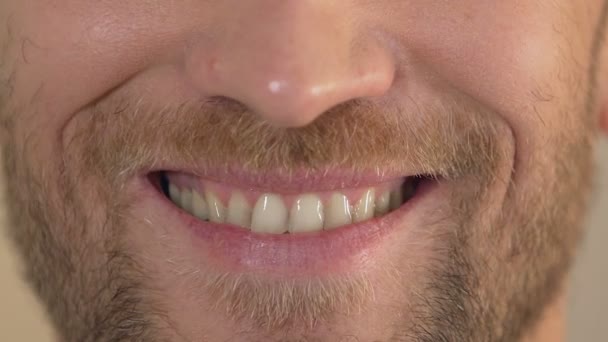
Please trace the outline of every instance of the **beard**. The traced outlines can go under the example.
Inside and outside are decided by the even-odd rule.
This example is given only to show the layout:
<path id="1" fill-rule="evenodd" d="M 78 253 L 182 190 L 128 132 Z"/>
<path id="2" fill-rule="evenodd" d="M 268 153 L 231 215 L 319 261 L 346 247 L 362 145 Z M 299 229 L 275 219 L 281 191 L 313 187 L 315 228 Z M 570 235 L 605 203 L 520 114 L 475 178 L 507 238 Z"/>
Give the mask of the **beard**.
<path id="1" fill-rule="evenodd" d="M 389 172 L 408 166 L 450 187 L 445 206 L 438 206 L 417 237 L 424 242 L 424 257 L 406 245 L 390 261 L 373 271 L 341 277 L 292 281 L 225 272 L 204 265 L 181 271 L 174 281 L 188 284 L 190 300 L 207 305 L 200 311 L 216 313 L 244 329 L 234 340 L 338 340 L 346 336 L 324 337 L 316 333 L 355 313 L 386 311 L 388 341 L 514 341 L 531 328 L 557 293 L 571 261 L 581 230 L 581 223 L 592 174 L 592 144 L 591 115 L 586 113 L 583 101 L 579 101 L 570 128 L 547 133 L 547 143 L 531 154 L 524 182 L 514 177 L 513 136 L 494 112 L 461 95 L 445 95 L 440 101 L 417 104 L 418 113 L 387 103 L 359 100 L 339 105 L 305 128 L 274 128 L 237 103 L 220 97 L 204 103 L 189 103 L 156 107 L 127 95 L 114 94 L 75 116 L 62 134 L 60 155 L 50 162 L 35 153 L 35 144 L 19 146 L 15 134 L 10 134 L 3 148 L 10 232 L 26 262 L 28 279 L 44 302 L 54 323 L 66 341 L 163 341 L 179 335 L 166 293 L 170 285 L 159 280 L 159 271 L 141 234 L 145 219 L 133 217 L 136 195 L 124 190 L 141 171 L 171 162 L 201 170 L 219 168 L 229 176 L 235 168 L 259 175 L 274 169 L 291 176 L 301 170 L 317 173 L 332 169 Z M 20 114 L 4 109 L 4 123 L 9 133 L 14 132 Z M 375 292 L 390 293 L 391 303 L 376 300 Z M 559 114 L 568 117 L 566 105 Z"/>

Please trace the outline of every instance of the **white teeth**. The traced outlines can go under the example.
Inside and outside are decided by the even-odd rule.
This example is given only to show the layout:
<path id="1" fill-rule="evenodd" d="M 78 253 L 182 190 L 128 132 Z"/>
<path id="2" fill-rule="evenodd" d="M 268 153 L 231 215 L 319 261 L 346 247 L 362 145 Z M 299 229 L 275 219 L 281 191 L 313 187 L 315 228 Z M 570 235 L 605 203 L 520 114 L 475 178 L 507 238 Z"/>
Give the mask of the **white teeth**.
<path id="1" fill-rule="evenodd" d="M 209 213 L 208 206 L 205 200 L 197 191 L 193 191 L 192 194 L 192 214 L 200 219 L 205 220 L 209 219 Z"/>
<path id="2" fill-rule="evenodd" d="M 402 187 L 399 187 L 398 189 L 391 191 L 390 196 L 390 210 L 394 210 L 398 208 L 402 205 L 403 201 L 403 194 Z"/>
<path id="3" fill-rule="evenodd" d="M 226 210 L 223 205 L 219 199 L 214 193 L 210 191 L 206 191 L 205 196 L 209 209 L 209 218 L 211 222 L 224 223 L 226 218 Z"/>
<path id="4" fill-rule="evenodd" d="M 294 205 L 288 210 L 282 195 L 267 193 L 259 197 L 253 208 L 243 192 L 236 190 L 232 193 L 226 207 L 216 193 L 207 189 L 203 195 L 195 190 L 168 183 L 168 196 L 176 205 L 199 219 L 219 223 L 227 223 L 260 233 L 282 234 L 287 232 L 294 233 L 310 232 L 333 229 L 368 220 L 374 217 L 382 216 L 402 205 L 403 201 L 415 192 L 415 186 L 406 184 L 392 191 L 373 188 L 366 189 L 359 200 L 352 204 L 344 193 L 336 192 L 322 196 L 318 194 L 306 194 L 286 199 Z"/>
<path id="5" fill-rule="evenodd" d="M 353 222 L 360 222 L 369 219 L 373 217 L 374 209 L 374 189 L 368 189 L 363 195 L 362 197 L 356 205 L 354 209 Z"/>
<path id="6" fill-rule="evenodd" d="M 375 207 L 375 216 L 381 216 L 385 214 L 389 211 L 390 201 L 390 192 L 388 191 L 384 191 L 376 198 Z"/>
<path id="7" fill-rule="evenodd" d="M 342 226 L 347 225 L 352 223 L 352 219 L 351 215 L 349 202 L 347 197 L 339 193 L 334 193 L 331 197 L 329 202 L 325 210 L 325 217 L 324 228 L 328 230 L 331 229 Z"/>
<path id="8" fill-rule="evenodd" d="M 180 195 L 181 201 L 181 205 L 182 209 L 190 213 L 192 212 L 192 193 L 191 189 L 185 189 L 181 191 L 181 197 Z"/>
<path id="9" fill-rule="evenodd" d="M 299 197 L 292 206 L 289 219 L 289 231 L 293 233 L 318 231 L 322 230 L 324 221 L 324 215 L 323 204 L 318 196 L 311 194 L 307 194 Z"/>
<path id="10" fill-rule="evenodd" d="M 173 184 L 170 183 L 169 186 L 169 196 L 172 201 L 177 205 L 180 207 L 181 207 L 181 193 L 178 187 Z"/>
<path id="11" fill-rule="evenodd" d="M 287 231 L 288 214 L 287 209 L 280 196 L 269 194 L 263 194 L 258 200 L 255 205 L 252 213 L 251 228 L 252 231 L 262 233 L 266 233 L 281 234 Z"/>
<path id="12" fill-rule="evenodd" d="M 251 221 L 252 210 L 249 204 L 243 194 L 237 191 L 231 197 L 228 206 L 226 222 L 228 223 L 246 228 L 249 228 Z"/>

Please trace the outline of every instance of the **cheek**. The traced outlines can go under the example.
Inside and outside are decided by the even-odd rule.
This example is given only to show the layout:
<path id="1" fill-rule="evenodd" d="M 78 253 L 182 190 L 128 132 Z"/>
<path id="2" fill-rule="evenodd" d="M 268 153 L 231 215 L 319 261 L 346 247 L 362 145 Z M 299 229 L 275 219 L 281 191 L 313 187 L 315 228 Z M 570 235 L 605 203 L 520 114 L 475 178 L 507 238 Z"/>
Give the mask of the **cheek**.
<path id="1" fill-rule="evenodd" d="M 407 24 L 412 32 L 402 38 L 402 42 L 412 53 L 429 75 L 438 80 L 439 85 L 452 87 L 499 113 L 501 118 L 508 123 L 518 136 L 534 137 L 546 125 L 559 125 L 563 120 L 564 107 L 573 104 L 580 105 L 588 83 L 586 71 L 590 60 L 589 52 L 591 47 L 594 18 L 588 17 L 591 5 L 583 6 L 574 3 L 550 4 L 525 1 L 505 2 L 492 2 L 464 1 L 448 9 L 436 8 L 434 14 L 425 16 L 423 21 L 410 21 L 405 24 L 394 23 L 402 32 Z M 423 8 L 439 6 L 426 3 L 418 6 Z"/>
<path id="2" fill-rule="evenodd" d="M 488 22 L 484 19 L 471 23 L 465 34 L 454 35 L 442 47 L 445 51 L 446 59 L 437 60 L 436 67 L 450 82 L 457 85 L 462 90 L 499 112 L 513 124 L 522 124 L 530 119 L 527 113 L 536 102 L 547 102 L 560 95 L 562 91 L 571 89 L 573 83 L 577 84 L 584 75 L 584 67 L 588 62 L 585 46 L 581 46 L 574 32 L 569 32 L 569 26 L 563 26 L 564 34 L 558 34 L 553 26 L 561 20 L 546 17 L 552 13 L 542 13 L 535 9 L 528 16 L 499 17 Z M 553 14 L 558 17 L 558 13 Z"/>
<path id="3" fill-rule="evenodd" d="M 600 129 L 602 129 L 605 134 L 608 135 L 608 108 L 604 108 L 600 114 Z"/>
<path id="4" fill-rule="evenodd" d="M 517 6 L 502 2 L 479 6 L 470 12 L 469 20 L 457 25 L 449 21 L 423 34 L 421 44 L 425 42 L 437 42 L 436 47 L 421 49 L 430 69 L 440 74 L 443 79 L 463 93 L 491 108 L 510 128 L 517 142 L 514 179 L 529 179 L 533 177 L 525 170 L 535 170 L 539 160 L 543 160 L 543 155 L 565 144 L 560 138 L 568 131 L 584 133 L 587 128 L 583 119 L 588 83 L 587 69 L 590 59 L 589 53 L 592 42 L 592 28 L 584 20 L 592 21 L 584 12 L 590 8 L 578 8 L 576 4 L 553 5 L 542 5 L 535 2 L 518 2 Z M 556 143 L 547 144 L 548 140 Z"/>
<path id="5" fill-rule="evenodd" d="M 116 0 L 88 2 L 73 0 L 57 1 L 8 1 L 10 17 L 7 21 L 11 34 L 7 44 L 8 66 L 2 66 L 11 74 L 11 103 L 19 112 L 21 121 L 27 121 L 29 126 L 43 122 L 45 131 L 57 132 L 81 109 L 132 74 L 134 66 L 142 61 L 144 52 L 134 43 L 144 38 L 140 28 L 146 22 L 144 10 L 137 12 Z M 21 113 L 27 111 L 34 115 L 22 118 Z"/>

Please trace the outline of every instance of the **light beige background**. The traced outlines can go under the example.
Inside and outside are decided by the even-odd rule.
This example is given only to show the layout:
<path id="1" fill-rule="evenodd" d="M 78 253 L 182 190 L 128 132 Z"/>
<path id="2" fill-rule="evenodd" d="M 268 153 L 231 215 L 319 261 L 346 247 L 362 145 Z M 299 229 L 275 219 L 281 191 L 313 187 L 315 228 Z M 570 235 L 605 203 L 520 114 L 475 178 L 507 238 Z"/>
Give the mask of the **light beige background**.
<path id="1" fill-rule="evenodd" d="M 577 342 L 604 342 L 608 340 L 608 245 L 608 213 L 608 141 L 604 140 L 599 148 L 600 166 L 596 196 L 590 217 L 588 234 L 576 267 L 571 279 L 572 289 L 570 296 L 568 341 Z M 0 341 L 30 341 L 45 342 L 53 340 L 51 331 L 44 318 L 39 305 L 18 277 L 18 264 L 11 247 L 3 236 L 0 239 Z M 2 227 L 2 213 L 0 209 L 0 227 Z"/>

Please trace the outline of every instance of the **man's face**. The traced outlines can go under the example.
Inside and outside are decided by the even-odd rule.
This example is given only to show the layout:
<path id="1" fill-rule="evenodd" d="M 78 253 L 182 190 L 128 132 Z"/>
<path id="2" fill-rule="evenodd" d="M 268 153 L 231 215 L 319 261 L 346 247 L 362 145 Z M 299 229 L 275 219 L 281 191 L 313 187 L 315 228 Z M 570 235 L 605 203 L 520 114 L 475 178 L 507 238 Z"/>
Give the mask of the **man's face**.
<path id="1" fill-rule="evenodd" d="M 414 1 L 159 1 L 5 0 L 0 2 L 0 128 L 12 235 L 26 262 L 28 279 L 46 305 L 60 334 L 68 341 L 513 341 L 532 330 L 543 311 L 556 297 L 577 243 L 592 171 L 592 155 L 601 94 L 595 89 L 603 1 Z"/>

